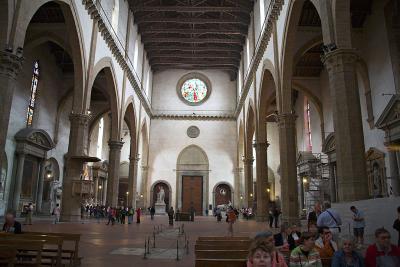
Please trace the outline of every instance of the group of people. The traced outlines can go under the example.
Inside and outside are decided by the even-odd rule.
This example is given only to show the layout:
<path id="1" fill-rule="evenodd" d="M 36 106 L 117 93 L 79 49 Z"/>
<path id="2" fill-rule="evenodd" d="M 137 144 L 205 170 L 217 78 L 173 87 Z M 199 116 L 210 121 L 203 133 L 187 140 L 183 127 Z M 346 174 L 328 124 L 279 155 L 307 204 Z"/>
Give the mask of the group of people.
<path id="1" fill-rule="evenodd" d="M 365 218 L 363 212 L 358 209 L 354 206 L 349 207 L 352 214 L 354 236 L 340 234 L 342 231 L 342 221 L 339 213 L 331 207 L 330 203 L 324 203 L 323 211 L 318 203 L 312 212 L 308 213 L 308 230 L 302 233 L 297 225 L 290 226 L 285 223 L 281 225 L 281 231 L 273 236 L 272 232 L 264 232 L 257 235 L 254 240 L 249 252 L 248 262 L 247 267 L 254 267 L 266 266 L 279 267 L 320 267 L 324 266 L 341 267 L 400 267 L 400 207 L 398 207 L 398 217 L 395 221 L 393 226 L 399 233 L 398 245 L 391 244 L 391 237 L 389 231 L 384 228 L 378 228 L 375 232 L 375 243 L 368 246 L 363 256 L 360 252 L 364 249 L 364 238 Z"/>
<path id="2" fill-rule="evenodd" d="M 128 224 L 132 224 L 135 212 L 136 214 L 136 223 L 140 223 L 141 213 L 141 209 L 137 207 L 136 212 L 133 207 L 119 207 L 121 208 L 108 207 L 106 210 L 108 221 L 105 225 L 110 225 L 108 224 L 114 225 L 116 222 L 122 224 L 126 224 L 126 217 L 128 220 Z"/>
<path id="3" fill-rule="evenodd" d="M 270 231 L 257 234 L 249 249 L 249 253 L 247 267 L 288 267 L 320 267 L 324 266 L 341 267 L 400 267 L 400 248 L 390 243 L 390 234 L 386 229 L 380 228 L 375 231 L 376 242 L 368 247 L 364 258 L 356 249 L 356 239 L 350 236 L 342 236 L 339 245 L 333 240 L 331 232 L 328 227 L 323 227 L 317 234 L 308 231 L 301 233 L 293 232 L 300 238 L 296 241 L 286 236 L 286 239 L 279 235 L 273 235 Z M 289 256 L 285 258 L 285 254 Z M 291 247 L 294 243 L 294 248 Z"/>

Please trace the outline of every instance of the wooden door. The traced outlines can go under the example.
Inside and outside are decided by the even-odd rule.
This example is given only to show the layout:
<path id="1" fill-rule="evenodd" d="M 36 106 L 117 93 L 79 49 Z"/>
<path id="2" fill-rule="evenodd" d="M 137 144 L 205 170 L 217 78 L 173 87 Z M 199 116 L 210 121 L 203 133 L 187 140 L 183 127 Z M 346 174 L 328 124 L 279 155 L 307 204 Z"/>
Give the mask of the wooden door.
<path id="1" fill-rule="evenodd" d="M 189 212 L 191 207 L 193 207 L 197 216 L 202 214 L 203 206 L 202 208 L 203 196 L 203 176 L 182 176 L 182 212 Z"/>

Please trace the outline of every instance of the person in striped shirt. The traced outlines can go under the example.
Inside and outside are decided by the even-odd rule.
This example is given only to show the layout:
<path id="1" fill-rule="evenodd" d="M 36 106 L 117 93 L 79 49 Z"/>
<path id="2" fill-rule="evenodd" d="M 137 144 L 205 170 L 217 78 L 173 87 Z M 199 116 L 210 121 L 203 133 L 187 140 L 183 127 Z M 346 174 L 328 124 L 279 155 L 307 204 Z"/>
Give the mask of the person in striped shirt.
<path id="1" fill-rule="evenodd" d="M 315 234 L 308 232 L 304 232 L 301 236 L 301 240 L 302 240 L 301 244 L 292 251 L 290 257 L 290 262 L 289 267 L 322 267 L 322 263 L 318 252 L 315 248 Z"/>

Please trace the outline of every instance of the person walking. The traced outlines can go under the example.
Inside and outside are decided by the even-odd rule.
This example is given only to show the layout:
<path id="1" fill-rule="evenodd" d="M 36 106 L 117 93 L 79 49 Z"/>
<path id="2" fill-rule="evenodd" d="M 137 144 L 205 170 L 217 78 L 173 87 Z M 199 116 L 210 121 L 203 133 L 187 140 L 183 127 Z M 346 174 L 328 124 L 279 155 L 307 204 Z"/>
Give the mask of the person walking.
<path id="1" fill-rule="evenodd" d="M 134 208 L 132 207 L 130 207 L 128 213 L 128 224 L 132 224 L 133 220 L 134 212 Z"/>
<path id="2" fill-rule="evenodd" d="M 275 228 L 278 228 L 278 223 L 279 217 L 281 213 L 281 212 L 276 205 L 275 205 L 273 209 L 274 224 Z"/>
<path id="3" fill-rule="evenodd" d="M 173 226 L 174 212 L 174 210 L 172 206 L 171 206 L 168 212 L 169 224 L 171 226 Z"/>
<path id="4" fill-rule="evenodd" d="M 139 225 L 140 223 L 141 209 L 139 208 L 137 208 L 136 212 L 136 216 L 137 222 Z"/>
<path id="5" fill-rule="evenodd" d="M 53 210 L 52 214 L 54 217 L 54 224 L 57 224 L 59 222 L 60 218 L 60 208 L 58 203 L 57 203 L 55 208 L 53 208 Z"/>
<path id="6" fill-rule="evenodd" d="M 393 227 L 397 232 L 398 230 L 398 245 L 400 248 L 400 205 L 397 209 L 398 217 L 394 222 Z"/>
<path id="7" fill-rule="evenodd" d="M 26 209 L 26 217 L 25 224 L 30 225 L 32 225 L 32 220 L 33 204 L 31 203 L 29 203 Z"/>
<path id="8" fill-rule="evenodd" d="M 228 229 L 228 233 L 231 235 L 229 236 L 233 236 L 233 225 L 235 222 L 237 218 L 237 217 L 233 209 L 231 208 L 230 207 L 227 213 L 227 216 L 228 226 L 229 224 Z"/>
<path id="9" fill-rule="evenodd" d="M 154 220 L 155 210 L 154 206 L 153 205 L 150 209 L 151 220 Z"/>
<path id="10" fill-rule="evenodd" d="M 364 229 L 366 224 L 365 222 L 365 218 L 363 212 L 359 210 L 354 206 L 351 206 L 350 210 L 352 211 L 353 215 L 352 219 L 353 221 L 353 228 L 354 236 L 356 237 L 358 245 L 360 248 L 364 243 Z"/>

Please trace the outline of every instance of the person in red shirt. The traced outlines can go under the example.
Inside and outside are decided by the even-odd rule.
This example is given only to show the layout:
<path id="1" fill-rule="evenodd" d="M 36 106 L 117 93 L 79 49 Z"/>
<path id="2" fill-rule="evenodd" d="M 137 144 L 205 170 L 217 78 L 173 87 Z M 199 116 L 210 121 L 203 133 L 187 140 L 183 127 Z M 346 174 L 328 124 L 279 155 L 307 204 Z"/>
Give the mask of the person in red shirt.
<path id="1" fill-rule="evenodd" d="M 375 232 L 376 243 L 368 247 L 366 254 L 365 261 L 366 267 L 400 267 L 400 248 L 390 243 L 390 234 L 387 230 L 383 228 L 378 228 Z"/>

